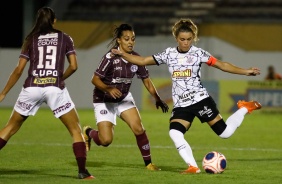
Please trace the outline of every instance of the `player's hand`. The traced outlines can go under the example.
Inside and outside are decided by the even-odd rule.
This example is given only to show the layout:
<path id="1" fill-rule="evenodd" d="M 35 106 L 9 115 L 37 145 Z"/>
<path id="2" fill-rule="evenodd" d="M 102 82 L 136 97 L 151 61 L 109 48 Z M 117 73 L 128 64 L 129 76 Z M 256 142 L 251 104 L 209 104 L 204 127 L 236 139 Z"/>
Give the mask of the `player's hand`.
<path id="1" fill-rule="evenodd" d="M 164 113 L 168 112 L 169 107 L 168 106 L 164 101 L 161 100 L 157 101 L 156 102 L 156 107 L 158 110 L 160 106 L 163 112 Z"/>
<path id="2" fill-rule="evenodd" d="M 247 74 L 245 75 L 249 76 L 253 76 L 260 75 L 260 69 L 258 68 L 253 68 L 255 67 L 248 69 Z"/>
<path id="3" fill-rule="evenodd" d="M 120 50 L 116 49 L 112 49 L 111 52 L 112 53 L 115 55 L 122 55 L 122 52 Z"/>
<path id="4" fill-rule="evenodd" d="M 113 87 L 109 87 L 107 90 L 107 94 L 108 92 L 110 94 L 112 98 L 116 99 L 121 97 L 122 96 L 122 92 L 121 94 L 120 90 L 118 90 L 118 89 Z"/>

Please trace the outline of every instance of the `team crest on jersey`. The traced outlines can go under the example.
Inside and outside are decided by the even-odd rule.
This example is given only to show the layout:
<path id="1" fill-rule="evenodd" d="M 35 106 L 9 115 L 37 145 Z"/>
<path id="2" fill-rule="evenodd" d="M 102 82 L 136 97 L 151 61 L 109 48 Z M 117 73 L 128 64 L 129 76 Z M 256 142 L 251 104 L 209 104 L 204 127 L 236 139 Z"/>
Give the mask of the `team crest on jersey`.
<path id="1" fill-rule="evenodd" d="M 148 144 L 145 145 L 144 146 L 143 144 L 142 149 L 147 150 L 151 149 L 150 148 L 150 145 Z"/>
<path id="2" fill-rule="evenodd" d="M 136 72 L 138 69 L 139 68 L 135 65 L 132 65 L 130 69 L 131 69 L 132 72 Z"/>
<path id="3" fill-rule="evenodd" d="M 192 58 L 193 57 L 187 57 L 187 58 L 186 62 L 190 64 L 194 62 Z"/>
<path id="4" fill-rule="evenodd" d="M 106 110 L 102 110 L 101 109 L 100 114 L 105 115 L 109 112 Z"/>

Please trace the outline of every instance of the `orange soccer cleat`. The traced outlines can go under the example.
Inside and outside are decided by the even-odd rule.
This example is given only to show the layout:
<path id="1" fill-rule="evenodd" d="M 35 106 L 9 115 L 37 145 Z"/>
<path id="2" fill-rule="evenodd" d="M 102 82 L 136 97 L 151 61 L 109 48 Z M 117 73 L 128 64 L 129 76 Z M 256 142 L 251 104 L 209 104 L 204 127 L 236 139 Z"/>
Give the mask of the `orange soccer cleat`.
<path id="1" fill-rule="evenodd" d="M 250 101 L 248 102 L 243 100 L 239 100 L 237 103 L 238 108 L 242 108 L 243 107 L 247 108 L 248 112 L 249 113 L 250 113 L 254 110 L 262 109 L 260 108 L 262 107 L 260 103 L 256 101 Z"/>
<path id="2" fill-rule="evenodd" d="M 181 174 L 186 174 L 190 173 L 193 174 L 197 174 L 201 172 L 201 171 L 198 167 L 190 166 L 189 166 L 187 170 L 186 168 L 186 170 L 181 172 Z"/>

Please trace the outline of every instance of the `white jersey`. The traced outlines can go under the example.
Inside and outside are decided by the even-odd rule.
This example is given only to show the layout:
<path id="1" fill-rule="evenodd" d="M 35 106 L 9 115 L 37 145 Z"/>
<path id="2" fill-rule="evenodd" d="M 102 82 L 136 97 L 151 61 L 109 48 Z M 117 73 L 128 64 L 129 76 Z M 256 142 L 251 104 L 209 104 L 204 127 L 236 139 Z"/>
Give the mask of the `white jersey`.
<path id="1" fill-rule="evenodd" d="M 188 52 L 184 53 L 179 52 L 176 47 L 170 47 L 164 50 L 163 52 L 153 55 L 153 57 L 158 65 L 162 64 L 166 64 L 171 74 L 172 84 L 172 96 L 174 104 L 174 108 L 179 107 L 184 107 L 189 106 L 198 102 L 210 96 L 207 91 L 203 86 L 200 79 L 201 75 L 200 71 L 202 62 L 212 66 L 216 60 L 212 55 L 203 49 L 192 46 Z"/>

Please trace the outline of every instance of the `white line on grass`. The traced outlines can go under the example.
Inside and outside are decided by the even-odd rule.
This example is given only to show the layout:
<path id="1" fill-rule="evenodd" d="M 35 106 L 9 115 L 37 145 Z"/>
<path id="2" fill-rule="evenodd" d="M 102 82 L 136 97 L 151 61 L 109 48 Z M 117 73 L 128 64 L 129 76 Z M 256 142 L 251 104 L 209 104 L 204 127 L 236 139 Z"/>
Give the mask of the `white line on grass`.
<path id="1" fill-rule="evenodd" d="M 210 149 L 221 150 L 229 150 L 246 151 L 263 151 L 278 152 L 282 152 L 282 149 L 264 148 L 238 148 L 216 147 L 218 148 L 214 147 L 209 148 L 207 147 L 193 147 L 194 150 Z M 31 146 L 35 145 L 52 146 L 63 146 L 67 147 L 71 145 L 70 144 L 52 143 L 34 143 L 30 142 L 20 143 L 14 142 L 10 142 L 7 144 L 18 145 L 26 145 Z M 116 145 L 112 144 L 114 145 L 110 145 L 110 147 L 121 148 L 130 148 L 137 147 L 137 145 Z M 173 146 L 162 146 L 158 145 L 160 146 L 151 146 L 151 148 L 158 149 L 175 149 L 175 147 Z"/>

